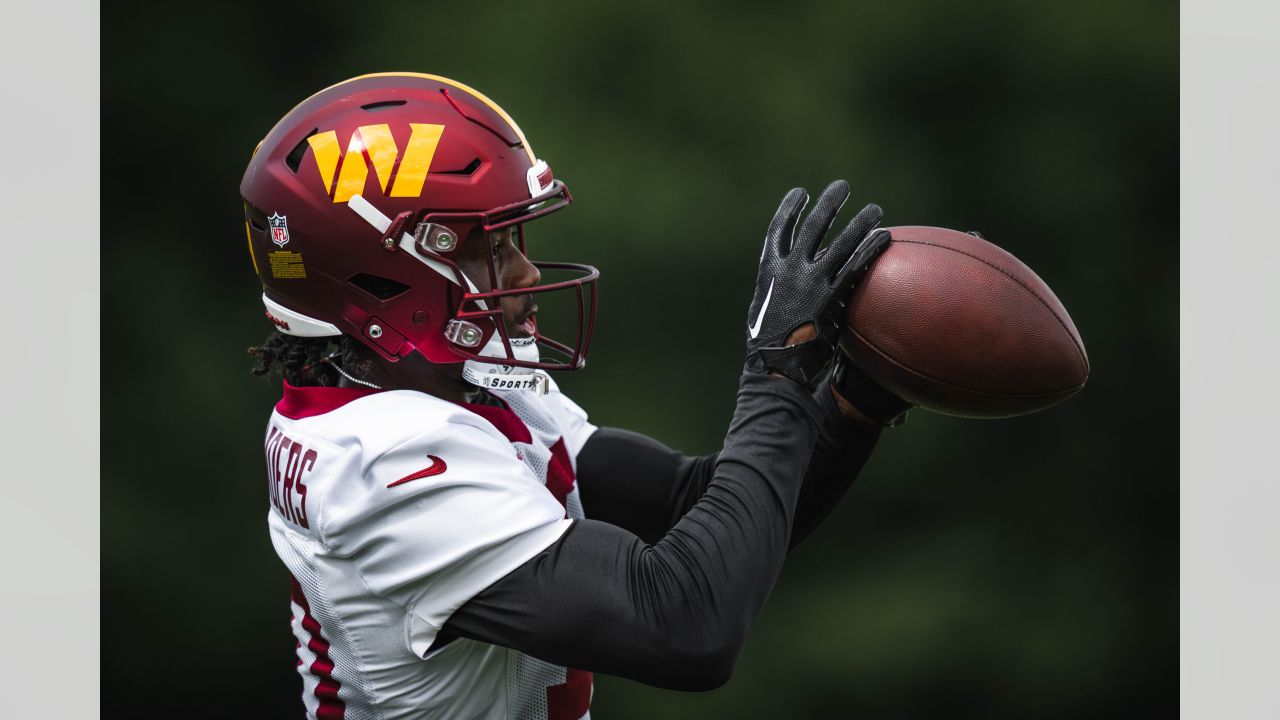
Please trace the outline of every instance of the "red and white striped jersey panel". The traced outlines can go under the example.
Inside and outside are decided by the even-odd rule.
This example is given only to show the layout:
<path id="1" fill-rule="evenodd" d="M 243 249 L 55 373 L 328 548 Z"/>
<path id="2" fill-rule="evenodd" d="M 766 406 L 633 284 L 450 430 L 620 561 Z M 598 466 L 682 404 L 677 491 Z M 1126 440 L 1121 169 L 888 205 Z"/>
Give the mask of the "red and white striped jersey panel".
<path id="1" fill-rule="evenodd" d="M 329 388 L 288 388 L 268 427 L 266 445 L 271 506 L 269 524 L 273 545 L 294 579 L 291 607 L 308 718 L 469 718 L 571 720 L 589 716 L 591 675 L 551 665 L 510 650 L 461 639 L 428 653 L 441 627 L 456 608 L 559 538 L 573 518 L 583 517 L 575 479 L 576 455 L 594 428 L 581 410 L 556 390 L 544 397 L 525 390 L 501 395 L 505 408 L 459 406 L 412 391 L 370 392 Z"/>
<path id="2" fill-rule="evenodd" d="M 330 654 L 331 647 L 318 620 L 311 614 L 309 604 L 296 579 L 291 577 L 291 622 L 294 634 L 297 639 L 298 669 L 303 681 L 303 698 L 308 714 L 322 720 L 341 720 L 347 716 L 345 702 L 341 697 L 341 679 L 335 675 L 336 665 Z"/>

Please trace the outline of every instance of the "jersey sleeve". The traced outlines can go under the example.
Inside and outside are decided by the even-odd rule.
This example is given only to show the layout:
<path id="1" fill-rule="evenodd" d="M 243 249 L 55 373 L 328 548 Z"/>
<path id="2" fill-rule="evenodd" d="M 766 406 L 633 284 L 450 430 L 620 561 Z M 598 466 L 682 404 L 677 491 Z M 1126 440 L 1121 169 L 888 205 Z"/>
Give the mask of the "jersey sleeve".
<path id="1" fill-rule="evenodd" d="M 563 508 L 518 458 L 510 443 L 481 425 L 455 421 L 409 439 L 378 455 L 363 471 L 359 482 L 348 483 L 327 498 L 328 514 L 322 535 L 331 552 L 348 560 L 369 590 L 406 608 L 406 645 L 421 658 L 452 613 L 469 599 L 556 541 L 570 525 Z"/>

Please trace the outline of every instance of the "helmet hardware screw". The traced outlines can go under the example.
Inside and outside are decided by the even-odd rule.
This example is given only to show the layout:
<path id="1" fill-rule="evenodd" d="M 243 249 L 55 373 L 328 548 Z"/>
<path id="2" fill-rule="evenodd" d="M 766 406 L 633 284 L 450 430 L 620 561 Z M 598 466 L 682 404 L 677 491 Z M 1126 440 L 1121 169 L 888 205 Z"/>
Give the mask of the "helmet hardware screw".
<path id="1" fill-rule="evenodd" d="M 395 246 L 395 242 L 393 238 L 387 236 L 383 242 L 384 248 L 388 250 L 394 250 Z"/>
<path id="2" fill-rule="evenodd" d="M 383 333 L 383 329 L 378 324 L 374 324 L 369 326 L 368 331 L 369 336 L 374 339 L 377 339 L 381 337 Z"/>
<path id="3" fill-rule="evenodd" d="M 437 250 L 444 251 L 452 250 L 455 241 L 453 236 L 447 233 L 440 233 L 435 236 L 434 245 Z"/>
<path id="4" fill-rule="evenodd" d="M 466 328 L 461 332 L 461 337 L 463 344 L 470 345 L 478 344 L 479 340 L 479 332 L 473 328 Z"/>

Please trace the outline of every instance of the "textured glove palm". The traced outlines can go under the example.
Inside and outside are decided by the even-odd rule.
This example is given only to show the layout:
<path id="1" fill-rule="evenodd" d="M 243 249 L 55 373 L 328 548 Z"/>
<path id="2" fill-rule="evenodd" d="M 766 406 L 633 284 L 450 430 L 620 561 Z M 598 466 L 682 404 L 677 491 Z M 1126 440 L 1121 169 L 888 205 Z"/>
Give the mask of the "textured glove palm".
<path id="1" fill-rule="evenodd" d="M 811 387 L 832 357 L 851 291 L 869 264 L 888 244 L 890 237 L 888 231 L 873 231 L 883 215 L 878 205 L 868 203 L 824 249 L 822 241 L 849 195 L 848 183 L 836 179 L 824 191 L 797 231 L 797 222 L 809 196 L 803 188 L 794 188 L 784 197 L 766 233 L 753 300 L 748 313 L 746 371 L 761 374 L 776 372 Z M 795 330 L 812 322 L 817 333 L 812 339 L 790 345 L 786 341 Z"/>

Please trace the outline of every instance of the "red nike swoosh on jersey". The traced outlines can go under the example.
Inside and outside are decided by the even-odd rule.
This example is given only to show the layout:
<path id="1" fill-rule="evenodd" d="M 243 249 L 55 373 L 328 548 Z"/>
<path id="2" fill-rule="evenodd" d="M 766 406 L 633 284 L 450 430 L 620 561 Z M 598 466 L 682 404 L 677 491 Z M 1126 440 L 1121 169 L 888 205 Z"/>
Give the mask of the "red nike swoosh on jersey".
<path id="1" fill-rule="evenodd" d="M 432 461 L 432 464 L 426 468 L 406 476 L 387 485 L 388 489 L 389 488 L 418 479 L 438 475 L 446 471 L 447 465 L 443 459 L 433 455 L 426 456 Z"/>

